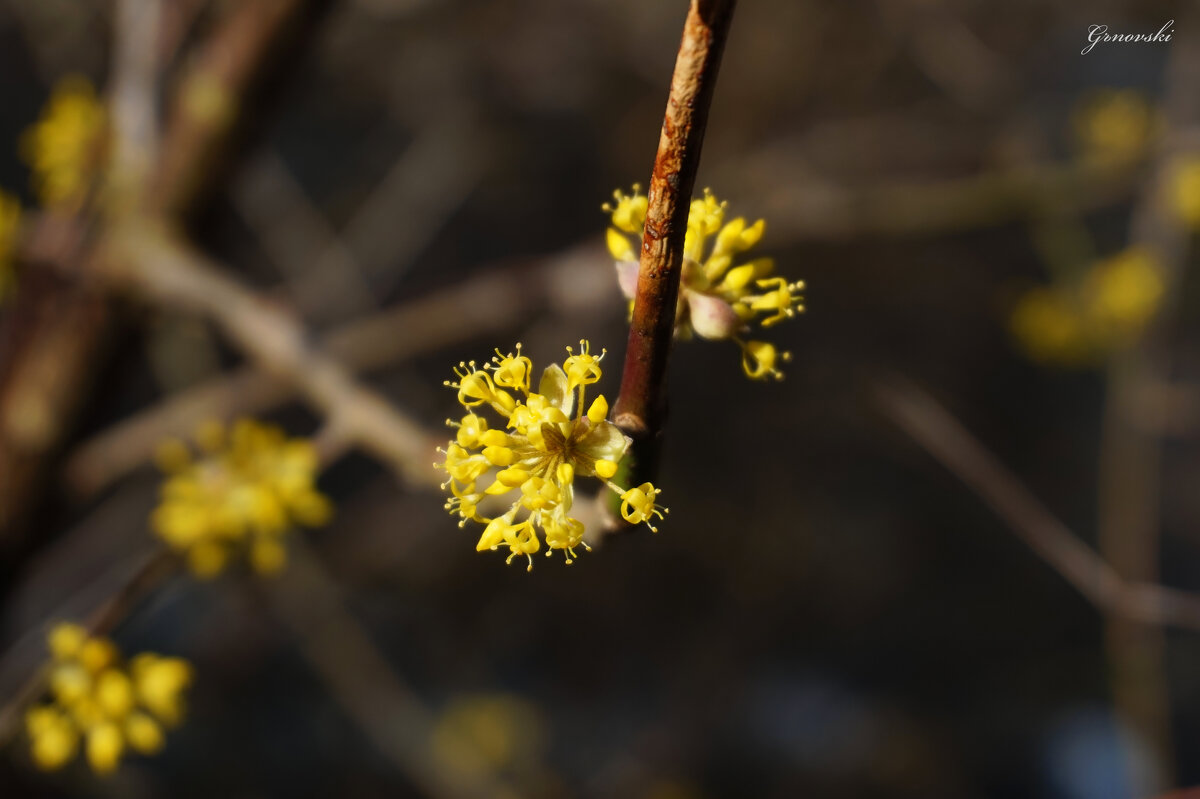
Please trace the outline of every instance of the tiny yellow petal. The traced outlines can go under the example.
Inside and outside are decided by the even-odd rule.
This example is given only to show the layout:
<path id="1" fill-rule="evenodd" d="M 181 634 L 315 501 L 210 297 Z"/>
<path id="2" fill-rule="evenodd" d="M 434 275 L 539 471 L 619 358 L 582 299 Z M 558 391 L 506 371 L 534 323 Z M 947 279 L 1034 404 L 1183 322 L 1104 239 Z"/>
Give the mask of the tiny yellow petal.
<path id="1" fill-rule="evenodd" d="M 57 713 L 54 718 L 41 726 L 36 733 L 31 731 L 31 753 L 34 764 L 39 770 L 48 771 L 60 768 L 74 757 L 78 744 L 78 734 L 75 728 L 66 718 Z"/>
<path id="2" fill-rule="evenodd" d="M 587 413 L 587 418 L 594 424 L 604 421 L 607 417 L 609 410 L 609 406 L 604 396 L 599 394 L 591 404 Z"/>
<path id="3" fill-rule="evenodd" d="M 77 657 L 88 636 L 86 630 L 80 625 L 69 623 L 58 623 L 51 631 L 48 637 L 49 650 L 56 659 L 68 659 Z"/>
<path id="4" fill-rule="evenodd" d="M 607 231 L 606 241 L 608 249 L 613 258 L 618 261 L 632 261 L 636 260 L 636 255 L 632 246 L 627 236 L 621 232 L 613 228 L 608 228 Z"/>
<path id="5" fill-rule="evenodd" d="M 86 640 L 80 649 L 78 658 L 85 668 L 94 674 L 98 673 L 114 662 L 117 657 L 117 651 L 112 642 L 104 638 L 97 637 Z"/>
<path id="6" fill-rule="evenodd" d="M 97 677 L 95 685 L 95 700 L 101 709 L 110 717 L 119 718 L 129 713 L 134 703 L 134 694 L 132 682 L 123 671 L 116 669 L 108 669 Z"/>
<path id="7" fill-rule="evenodd" d="M 126 719 L 124 727 L 124 732 L 130 746 L 141 754 L 154 754 L 162 748 L 164 743 L 164 735 L 161 726 L 145 713 L 135 712 Z"/>
<path id="8" fill-rule="evenodd" d="M 250 555 L 252 567 L 259 573 L 267 576 L 278 574 L 286 566 L 287 554 L 284 546 L 278 539 L 258 536 L 252 544 Z"/>
<path id="9" fill-rule="evenodd" d="M 110 773 L 117 767 L 124 749 L 124 740 L 120 730 L 116 724 L 109 722 L 98 725 L 88 732 L 86 746 L 86 753 L 89 764 L 96 773 L 102 775 Z"/>

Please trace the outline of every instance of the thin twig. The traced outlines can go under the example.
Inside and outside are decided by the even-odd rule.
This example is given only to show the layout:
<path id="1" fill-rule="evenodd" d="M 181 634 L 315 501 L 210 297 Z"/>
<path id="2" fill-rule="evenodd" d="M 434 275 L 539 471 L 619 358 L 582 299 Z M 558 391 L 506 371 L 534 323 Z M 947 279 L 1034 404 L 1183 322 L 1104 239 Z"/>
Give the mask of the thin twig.
<path id="1" fill-rule="evenodd" d="M 1035 219 L 1046 207 L 1083 212 L 1113 205 L 1127 198 L 1143 164 L 1035 163 L 958 177 L 889 179 L 860 185 L 832 181 L 812 170 L 787 165 L 786 141 L 749 157 L 741 173 L 731 170 L 722 185 L 750 182 L 771 168 L 775 187 L 764 192 L 759 200 L 763 212 L 772 216 L 771 239 L 779 245 L 812 240 L 843 241 L 866 236 L 932 236 L 942 233 L 1001 226 L 1019 220 Z"/>
<path id="2" fill-rule="evenodd" d="M 1169 203 L 1169 190 L 1178 157 L 1189 149 L 1183 135 L 1200 123 L 1200 104 L 1196 97 L 1200 75 L 1199 40 L 1195 32 L 1196 15 L 1180 22 L 1183 39 L 1174 44 L 1165 80 L 1167 132 L 1132 215 L 1130 245 L 1146 250 L 1155 260 L 1164 282 L 1164 301 L 1153 323 L 1135 346 L 1114 356 L 1109 369 L 1100 443 L 1098 537 L 1100 553 L 1125 580 L 1157 580 L 1160 556 L 1162 440 L 1137 418 L 1146 408 L 1137 403 L 1147 398 L 1145 387 L 1167 380 L 1170 366 L 1169 329 L 1176 309 L 1189 247 L 1189 231 Z M 1125 618 L 1109 618 L 1105 633 L 1113 698 L 1117 711 L 1150 743 L 1165 765 L 1171 763 L 1173 752 L 1164 637 L 1161 632 L 1131 625 Z M 1150 407 L 1152 416 L 1164 416 L 1164 407 Z"/>
<path id="3" fill-rule="evenodd" d="M 8 317 L 0 336 L 0 475 L 0 549 L 18 549 L 23 535 L 23 522 L 40 495 L 50 459 L 62 443 L 105 358 L 106 344 L 113 329 L 111 308 L 102 296 L 86 287 L 63 285 L 55 276 L 53 280 L 22 280 L 21 312 Z M 191 208 L 213 174 L 217 154 L 226 151 L 236 116 L 219 112 L 242 103 L 241 95 L 268 61 L 267 51 L 280 41 L 286 24 L 305 3 L 295 0 L 252 0 L 240 5 L 218 29 L 177 93 L 176 110 L 162 145 L 153 180 L 156 196 L 176 210 Z M 31 238 L 34 260 L 53 260 L 66 272 L 87 258 L 89 220 L 40 219 Z M 118 46 L 142 47 L 125 35 L 118 37 Z M 130 61 L 143 64 L 143 56 L 134 56 Z M 118 143 L 117 152 L 130 149 Z"/>
<path id="4" fill-rule="evenodd" d="M 159 212 L 168 215 L 186 214 L 206 193 L 220 171 L 216 168 L 235 132 L 245 97 L 259 81 L 278 45 L 303 12 L 315 4 L 310 0 L 248 0 L 236 5 L 229 18 L 205 44 L 178 86 L 168 122 L 151 199 Z"/>
<path id="5" fill-rule="evenodd" d="M 664 383 L 676 316 L 678 293 L 683 264 L 683 249 L 691 198 L 698 169 L 706 123 L 723 50 L 736 0 L 692 0 L 685 23 L 670 89 L 658 149 L 648 189 L 648 207 L 641 249 L 639 273 L 619 397 L 614 406 L 613 420 L 635 440 L 630 460 L 634 469 L 646 470 L 665 409 Z"/>
<path id="6" fill-rule="evenodd" d="M 418 424 L 394 408 L 383 397 L 357 383 L 337 361 L 311 348 L 301 323 L 283 307 L 266 300 L 225 274 L 222 269 L 160 226 L 141 224 L 110 233 L 108 245 L 95 264 L 97 275 L 160 305 L 198 313 L 212 319 L 235 344 L 267 371 L 293 383 L 314 406 L 321 410 L 339 434 L 387 462 L 413 483 L 426 484 L 438 480 L 431 466 L 435 456 L 434 438 Z"/>
<path id="7" fill-rule="evenodd" d="M 517 797 L 513 786 L 504 785 L 497 775 L 442 767 L 430 751 L 434 717 L 415 690 L 407 684 L 383 656 L 364 627 L 347 608 L 340 588 L 316 555 L 299 536 L 291 544 L 292 561 L 287 579 L 261 582 L 262 589 L 277 617 L 291 630 L 299 648 L 334 697 L 378 752 L 406 775 L 428 796 L 455 797 Z"/>
<path id="8" fill-rule="evenodd" d="M 157 97 L 159 39 L 162 5 L 161 0 L 119 0 L 116 6 L 116 44 L 109 106 L 113 132 L 113 148 L 109 168 L 108 181 L 134 202 L 139 202 L 158 154 L 159 136 Z"/>
<path id="9" fill-rule="evenodd" d="M 560 315 L 596 312 L 598 297 L 612 297 L 603 307 L 615 307 L 619 298 L 612 284 L 611 267 L 598 247 L 590 243 L 577 246 L 539 262 L 481 270 L 482 274 L 451 287 L 339 327 L 322 340 L 319 350 L 353 372 L 370 373 L 424 353 L 513 327 L 517 322 L 548 307 Z M 190 436 L 202 421 L 212 418 L 225 419 L 264 412 L 293 398 L 296 392 L 291 382 L 248 364 L 214 379 L 177 393 L 86 440 L 70 455 L 65 468 L 67 484 L 78 494 L 89 497 L 150 460 L 157 447 L 165 438 Z M 462 316 L 461 308 L 474 308 L 473 314 Z"/>
<path id="10" fill-rule="evenodd" d="M 1008 525 L 1014 534 L 1100 610 L 1141 623 L 1200 630 L 1200 595 L 1151 583 L 1127 581 L 1047 510 L 1028 489 L 934 399 L 916 386 L 898 381 L 876 386 L 876 397 L 882 412 L 977 494 Z"/>

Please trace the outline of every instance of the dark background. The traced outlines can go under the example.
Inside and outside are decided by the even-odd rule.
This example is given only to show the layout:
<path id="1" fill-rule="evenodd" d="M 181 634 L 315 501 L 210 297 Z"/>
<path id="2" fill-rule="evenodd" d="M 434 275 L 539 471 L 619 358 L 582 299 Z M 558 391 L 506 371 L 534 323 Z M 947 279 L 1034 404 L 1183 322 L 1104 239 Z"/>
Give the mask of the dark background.
<path id="1" fill-rule="evenodd" d="M 311 654 L 338 645 L 341 613 L 359 624 L 387 678 L 344 649 L 343 678 L 386 715 L 401 685 L 438 719 L 469 696 L 513 696 L 529 718 L 512 728 L 517 750 L 499 769 L 523 795 L 601 797 L 1127 797 L 1200 783 L 1200 637 L 1168 630 L 1164 656 L 1148 674 L 1170 694 L 1165 724 L 1150 725 L 1116 709 L 1102 615 L 1034 556 L 974 494 L 879 413 L 872 386 L 901 375 L 935 396 L 1081 538 L 1095 544 L 1106 370 L 1039 367 L 1013 345 L 1006 317 L 1019 290 L 1048 278 L 1027 224 L 1034 201 L 1004 205 L 976 220 L 910 212 L 903 189 L 888 202 L 834 209 L 819 192 L 865 192 L 1074 162 L 1071 116 L 1092 89 L 1134 88 L 1158 104 L 1171 45 L 1103 45 L 1081 57 L 1088 24 L 1152 32 L 1183 9 L 1168 2 L 741 2 L 712 108 L 698 185 L 711 186 L 736 215 L 768 219 L 761 252 L 775 256 L 782 274 L 808 281 L 808 312 L 770 336 L 795 355 L 781 384 L 754 384 L 741 377 L 733 344 L 685 343 L 674 351 L 661 486 L 671 513 L 656 536 L 641 528 L 608 540 L 570 567 L 540 560 L 531 574 L 473 550 L 477 530 L 456 528 L 436 494 L 407 488 L 366 456 L 351 454 L 330 466 L 319 483 L 338 508 L 328 528 L 295 534 L 304 547 L 288 571 L 267 586 L 238 569 L 209 584 L 181 578 L 161 590 L 114 633 L 122 648 L 183 654 L 197 667 L 189 717 L 156 758 L 129 758 L 115 778 L 99 782 L 80 763 L 49 777 L 31 769 L 20 737 L 0 758 L 0 796 L 427 796 L 378 744 Z M 502 267 L 577 252 L 595 275 L 607 270 L 600 205 L 616 187 L 648 179 L 685 3 L 347 0 L 332 5 L 263 103 L 251 108 L 255 131 L 195 230 L 200 244 L 256 286 L 293 301 L 316 332 Z M 18 660 L 36 655 L 46 619 L 91 605 L 152 540 L 146 526 L 160 477 L 149 465 L 100 494 L 82 498 L 59 478 L 39 502 L 30 545 L 8 565 L 0 639 Z M 104 85 L 112 23 L 105 3 L 8 0 L 0 4 L 0 135 L 13 145 L 0 161 L 0 185 L 17 192 L 28 184 L 14 144 L 59 75 L 80 70 Z M 614 281 L 592 280 L 582 304 L 524 315 L 503 332 L 444 347 L 435 340 L 370 379 L 398 405 L 433 428 L 458 407 L 442 384 L 454 363 L 523 341 L 539 369 L 582 336 L 608 349 L 603 390 L 614 397 L 624 341 L 624 312 Z M 129 305 L 120 338 L 71 440 L 75 443 L 240 359 L 201 321 Z M 1195 429 L 1164 441 L 1159 552 L 1163 583 L 1189 588 L 1198 581 Z M 1112 198 L 1075 198 L 1100 254 L 1125 247 L 1132 203 L 1150 167 L 1137 167 Z M 1166 336 L 1174 379 L 1200 375 L 1197 284 L 1187 274 Z M 315 296 L 297 288 L 315 260 L 299 236 L 325 243 L 358 227 L 351 275 Z M 297 403 L 269 415 L 295 435 L 312 434 L 319 421 Z"/>

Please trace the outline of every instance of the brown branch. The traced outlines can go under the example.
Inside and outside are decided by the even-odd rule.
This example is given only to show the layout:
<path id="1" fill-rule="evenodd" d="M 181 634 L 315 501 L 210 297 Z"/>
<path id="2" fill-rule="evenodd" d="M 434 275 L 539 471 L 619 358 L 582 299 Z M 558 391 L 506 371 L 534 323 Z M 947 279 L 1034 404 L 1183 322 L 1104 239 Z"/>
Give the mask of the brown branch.
<path id="1" fill-rule="evenodd" d="M 1100 553 L 1125 580 L 1157 581 L 1159 573 L 1162 507 L 1162 447 L 1160 438 L 1146 428 L 1141 419 L 1147 386 L 1167 380 L 1171 362 L 1169 329 L 1178 303 L 1190 242 L 1189 231 L 1170 203 L 1170 188 L 1179 157 L 1193 150 L 1194 142 L 1189 143 L 1200 120 L 1200 51 L 1200 40 L 1195 31 L 1198 15 L 1180 21 L 1181 40 L 1173 46 L 1165 80 L 1167 131 L 1132 215 L 1130 246 L 1144 249 L 1154 257 L 1164 282 L 1164 302 L 1149 329 L 1133 347 L 1114 355 L 1109 367 L 1100 442 L 1099 474 L 1098 543 Z M 1134 625 L 1116 615 L 1108 620 L 1105 631 L 1111 689 L 1116 709 L 1154 749 L 1165 765 L 1173 760 L 1165 639 L 1161 631 Z M 1150 407 L 1152 417 L 1166 415 L 1162 405 Z"/>
<path id="2" fill-rule="evenodd" d="M 638 281 L 619 397 L 614 408 L 614 420 L 637 441 L 654 435 L 660 425 L 664 402 L 663 386 L 674 327 L 689 207 L 698 168 L 707 118 L 735 0 L 692 0 L 685 23 L 672 81 L 654 166 L 648 189 L 648 207 L 642 243 Z"/>
<path id="3" fill-rule="evenodd" d="M 1200 631 L 1200 595 L 1151 583 L 1127 581 L 1038 502 L 1037 498 L 953 417 L 929 395 L 909 383 L 895 382 L 876 387 L 876 398 L 883 413 L 968 486 L 1008 525 L 1014 534 L 1101 611 L 1144 624 L 1173 626 Z"/>
<path id="4" fill-rule="evenodd" d="M 324 338 L 318 350 L 353 372 L 369 373 L 441 347 L 469 341 L 483 334 L 502 331 L 548 306 L 560 313 L 585 313 L 596 309 L 596 297 L 612 296 L 606 307 L 616 307 L 617 295 L 611 284 L 611 267 L 596 246 L 575 247 L 538 264 L 511 266 L 490 271 L 457 285 L 342 326 Z M 165 438 L 189 436 L 203 420 L 264 412 L 293 398 L 297 390 L 288 381 L 250 364 L 175 394 L 83 442 L 70 456 L 65 467 L 67 482 L 75 492 L 86 496 L 101 490 L 151 459 L 156 448 Z M 462 307 L 476 309 L 468 318 L 461 314 Z M 419 329 L 420 337 L 398 334 Z"/>
<path id="5" fill-rule="evenodd" d="M 346 605 L 342 590 L 301 536 L 292 541 L 288 579 L 261 581 L 255 585 L 266 597 L 276 616 L 290 629 L 303 656 L 371 745 L 428 796 L 453 797 L 518 797 L 516 786 L 508 785 L 497 774 L 447 768 L 429 753 L 435 718 L 421 698 L 384 657 L 371 638 L 369 631 L 357 620 Z"/>
<path id="6" fill-rule="evenodd" d="M 163 143 L 163 150 L 151 196 L 152 207 L 166 215 L 186 214 L 205 195 L 220 171 L 217 167 L 234 135 L 244 101 L 260 80 L 271 58 L 303 12 L 315 4 L 312 0 L 250 0 L 237 4 L 228 21 L 207 41 L 177 88 Z"/>
<path id="7" fill-rule="evenodd" d="M 700 158 L 707 117 L 736 0 L 691 0 L 673 75 L 656 156 L 648 190 L 648 207 L 642 242 L 639 271 L 620 390 L 613 411 L 613 420 L 633 439 L 633 446 L 616 478 L 632 486 L 654 473 L 658 437 L 666 406 L 664 384 L 676 317 L 679 286 L 683 265 L 683 249 L 691 199 Z"/>
<path id="8" fill-rule="evenodd" d="M 7 315 L 0 330 L 0 491 L 0 550 L 16 550 L 23 540 L 24 522 L 40 496 L 51 461 L 72 427 L 77 412 L 104 361 L 113 326 L 111 307 L 98 293 L 53 279 L 22 279 L 21 310 Z M 190 208 L 212 174 L 216 154 L 224 151 L 233 131 L 234 115 L 196 118 L 196 111 L 212 110 L 196 99 L 217 96 L 236 107 L 242 91 L 249 86 L 296 9 L 310 4 L 292 0 L 247 0 L 221 25 L 181 88 L 153 181 L 157 197 L 175 209 Z M 51 257 L 67 272 L 87 257 L 89 222 L 65 222 L 49 238 L 56 239 L 34 256 L 41 261 Z M 123 34 L 119 46 L 142 46 Z M 39 223 L 39 236 L 47 226 Z"/>
<path id="9" fill-rule="evenodd" d="M 831 181 L 805 169 L 786 166 L 786 151 L 781 147 L 769 147 L 760 155 L 750 157 L 765 169 L 773 162 L 777 187 L 762 194 L 761 203 L 772 218 L 772 240 L 778 245 L 814 240 L 842 241 L 865 236 L 931 236 L 943 233 L 993 227 L 1036 218 L 1048 207 L 1069 211 L 1085 212 L 1113 205 L 1127 198 L 1144 164 L 1037 163 L 951 178 L 906 178 L 859 185 Z M 749 180 L 729 169 L 729 181 L 722 180 L 722 186 Z"/>
<path id="10" fill-rule="evenodd" d="M 376 393 L 358 384 L 337 361 L 308 347 L 305 331 L 299 321 L 283 307 L 267 301 L 225 274 L 221 268 L 161 227 L 150 223 L 132 224 L 112 232 L 94 267 L 98 276 L 112 283 L 114 288 L 127 289 L 155 303 L 201 314 L 213 320 L 238 347 L 268 372 L 292 383 L 327 419 L 337 433 L 385 461 L 410 480 L 423 485 L 438 480 L 431 466 L 435 456 L 433 437 Z"/>

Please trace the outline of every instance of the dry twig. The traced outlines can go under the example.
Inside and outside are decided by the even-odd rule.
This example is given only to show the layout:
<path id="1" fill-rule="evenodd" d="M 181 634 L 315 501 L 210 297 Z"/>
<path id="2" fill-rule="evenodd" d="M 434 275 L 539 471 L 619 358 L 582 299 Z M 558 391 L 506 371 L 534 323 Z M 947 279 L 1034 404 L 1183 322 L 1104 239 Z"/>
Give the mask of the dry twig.
<path id="1" fill-rule="evenodd" d="M 339 327 L 322 340 L 319 350 L 351 371 L 368 373 L 433 350 L 510 328 L 518 321 L 547 306 L 558 313 L 573 314 L 598 310 L 596 297 L 612 296 L 612 307 L 618 302 L 608 261 L 594 244 L 577 246 L 537 264 L 482 270 L 482 274 L 452 287 Z M 188 437 L 203 420 L 264 412 L 293 398 L 296 392 L 292 383 L 250 364 L 171 396 L 83 442 L 67 460 L 66 479 L 74 491 L 86 496 L 96 493 L 151 459 L 158 444 L 168 437 Z M 464 319 L 460 312 L 466 306 L 475 310 Z"/>
<path id="2" fill-rule="evenodd" d="M 652 175 L 648 187 L 648 205 L 641 250 L 639 273 L 620 391 L 613 410 L 613 421 L 635 440 L 628 460 L 635 472 L 643 473 L 652 468 L 652 453 L 665 409 L 664 381 L 673 334 L 690 202 L 698 169 L 707 118 L 723 50 L 736 0 L 692 0 L 683 30 Z"/>
<path id="3" fill-rule="evenodd" d="M 882 412 L 970 488 L 1007 523 L 1013 533 L 1101 611 L 1140 623 L 1200 630 L 1200 595 L 1151 583 L 1127 581 L 1059 521 L 1035 498 L 1032 493 L 932 397 L 911 384 L 895 382 L 878 386 L 875 395 Z"/>
<path id="4" fill-rule="evenodd" d="M 433 482 L 434 439 L 424 429 L 391 406 L 385 399 L 355 382 L 341 365 L 328 356 L 313 350 L 299 321 L 284 308 L 263 299 L 227 275 L 218 266 L 158 225 L 142 224 L 112 232 L 102 254 L 95 265 L 99 274 L 117 288 L 127 289 L 154 303 L 201 314 L 213 320 L 238 347 L 267 371 L 295 385 L 314 406 L 321 410 L 338 434 L 382 459 L 411 481 L 421 484 Z"/>
<path id="5" fill-rule="evenodd" d="M 1150 328 L 1133 348 L 1115 355 L 1109 369 L 1100 447 L 1099 506 L 1099 550 L 1125 580 L 1155 581 L 1158 577 L 1161 517 L 1161 439 L 1138 418 L 1144 410 L 1161 419 L 1165 414 L 1165 406 L 1140 406 L 1139 401 L 1163 399 L 1145 390 L 1168 379 L 1170 364 L 1168 331 L 1179 294 L 1189 243 L 1189 232 L 1167 199 L 1179 156 L 1187 151 L 1186 134 L 1200 122 L 1200 101 L 1197 96 L 1200 67 L 1200 41 L 1195 32 L 1196 15 L 1180 24 L 1184 39 L 1174 44 L 1166 81 L 1167 135 L 1135 207 L 1131 224 L 1130 246 L 1146 249 L 1155 259 L 1164 281 L 1165 300 Z M 1152 745 L 1165 763 L 1172 759 L 1170 708 L 1165 661 L 1165 641 L 1160 631 L 1135 626 L 1115 613 L 1105 628 L 1111 681 L 1116 708 Z"/>
<path id="6" fill-rule="evenodd" d="M 380 754 L 411 778 L 426 795 L 450 797 L 518 797 L 511 786 L 504 785 L 496 775 L 443 768 L 431 755 L 430 744 L 435 718 L 413 689 L 399 676 L 372 641 L 369 633 L 346 608 L 340 588 L 312 550 L 298 537 L 292 544 L 292 562 L 288 579 L 263 582 L 263 589 L 276 616 L 290 628 L 299 649 L 346 712 Z"/>

